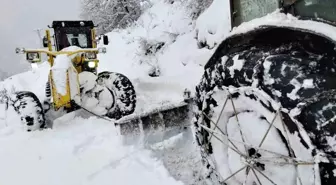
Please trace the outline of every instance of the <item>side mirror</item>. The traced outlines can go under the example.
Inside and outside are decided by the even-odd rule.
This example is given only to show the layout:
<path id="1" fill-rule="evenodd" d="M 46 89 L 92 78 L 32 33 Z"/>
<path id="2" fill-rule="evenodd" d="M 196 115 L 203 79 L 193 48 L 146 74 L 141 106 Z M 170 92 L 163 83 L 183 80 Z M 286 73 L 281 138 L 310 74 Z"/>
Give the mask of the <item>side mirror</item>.
<path id="1" fill-rule="evenodd" d="M 48 47 L 48 39 L 45 37 L 43 37 L 43 47 Z"/>
<path id="2" fill-rule="evenodd" d="M 109 43 L 109 41 L 108 36 L 104 35 L 103 36 L 103 43 L 104 45 L 108 45 Z"/>
<path id="3" fill-rule="evenodd" d="M 15 51 L 16 54 L 24 54 L 25 52 L 25 48 L 16 48 Z"/>

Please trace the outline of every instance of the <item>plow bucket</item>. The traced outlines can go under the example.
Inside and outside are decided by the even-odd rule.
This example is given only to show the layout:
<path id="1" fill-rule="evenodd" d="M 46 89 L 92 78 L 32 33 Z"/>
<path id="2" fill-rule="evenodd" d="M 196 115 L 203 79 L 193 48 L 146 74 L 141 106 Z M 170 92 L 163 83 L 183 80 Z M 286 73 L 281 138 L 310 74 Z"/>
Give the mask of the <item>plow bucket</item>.
<path id="1" fill-rule="evenodd" d="M 148 143 L 155 143 L 171 137 L 180 133 L 184 132 L 189 126 L 192 115 L 192 101 L 187 100 L 176 104 L 171 104 L 167 105 L 157 108 L 138 114 L 127 116 L 115 122 L 116 126 L 120 128 L 120 132 L 122 136 L 127 136 L 125 141 L 126 143 L 130 142 L 132 143 L 135 141 L 144 141 Z"/>

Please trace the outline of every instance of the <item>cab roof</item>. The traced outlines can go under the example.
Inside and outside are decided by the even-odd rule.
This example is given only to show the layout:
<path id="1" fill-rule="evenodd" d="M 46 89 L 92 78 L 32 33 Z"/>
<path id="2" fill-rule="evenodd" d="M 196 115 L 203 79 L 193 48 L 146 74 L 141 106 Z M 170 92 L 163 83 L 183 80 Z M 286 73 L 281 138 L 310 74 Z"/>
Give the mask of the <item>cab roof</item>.
<path id="1" fill-rule="evenodd" d="M 60 20 L 58 21 L 54 21 L 52 22 L 52 26 L 50 27 L 55 28 L 72 27 L 89 27 L 93 28 L 94 26 L 94 25 L 93 21 L 84 20 L 68 21 L 64 21 Z"/>

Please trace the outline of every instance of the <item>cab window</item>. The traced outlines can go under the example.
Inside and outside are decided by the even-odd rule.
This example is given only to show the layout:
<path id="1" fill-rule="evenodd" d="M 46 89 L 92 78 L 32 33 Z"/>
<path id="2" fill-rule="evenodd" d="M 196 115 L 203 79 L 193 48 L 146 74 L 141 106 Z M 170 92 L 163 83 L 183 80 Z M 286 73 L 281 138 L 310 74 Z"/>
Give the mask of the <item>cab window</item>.
<path id="1" fill-rule="evenodd" d="M 55 29 L 55 37 L 57 44 L 57 49 L 58 51 L 70 46 L 77 46 L 83 48 L 88 48 L 92 47 L 91 33 L 90 29 L 84 28 L 73 28 L 69 27 L 71 28 L 65 28 Z"/>
<path id="2" fill-rule="evenodd" d="M 274 11 L 278 8 L 280 7 L 279 0 L 231 0 L 231 5 L 232 15 L 231 13 L 232 19 L 233 27 L 237 26 L 244 22 L 247 22 L 256 18 L 259 18 L 264 16 Z"/>
<path id="3" fill-rule="evenodd" d="M 336 22 L 336 1 L 334 0 L 298 0 L 295 4 L 295 13 L 300 16 L 304 18 L 319 18 L 327 21 Z"/>
<path id="4" fill-rule="evenodd" d="M 71 47 L 72 46 L 77 46 L 83 48 L 87 48 L 88 46 L 88 39 L 86 34 L 66 34 L 68 41 Z"/>

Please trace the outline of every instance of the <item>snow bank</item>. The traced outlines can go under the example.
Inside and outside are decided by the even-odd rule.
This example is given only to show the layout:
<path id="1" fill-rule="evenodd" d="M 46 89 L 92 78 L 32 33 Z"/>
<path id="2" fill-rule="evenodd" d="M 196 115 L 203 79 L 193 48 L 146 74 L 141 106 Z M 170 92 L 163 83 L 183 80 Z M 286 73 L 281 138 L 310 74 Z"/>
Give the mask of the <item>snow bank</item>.
<path id="1" fill-rule="evenodd" d="M 198 19 L 196 23 L 196 35 L 198 42 L 205 44 L 210 48 L 214 48 L 217 44 L 220 44 L 223 39 L 229 32 L 231 28 L 230 11 L 229 12 L 230 6 L 230 1 L 224 0 L 214 0 L 210 7 L 203 12 Z"/>
<path id="2" fill-rule="evenodd" d="M 0 82 L 0 87 L 1 89 L 6 88 L 4 89 L 10 90 L 13 88 L 17 91 L 30 91 L 36 94 L 39 99 L 42 100 L 45 98 L 45 87 L 48 80 L 48 76 L 50 68 L 50 64 L 46 62 L 39 65 L 38 68 L 31 71 L 29 71 L 15 75 L 4 80 L 4 81 Z"/>
<path id="3" fill-rule="evenodd" d="M 107 48 L 108 53 L 100 55 L 98 56 L 101 61 L 99 68 L 101 70 L 107 70 L 116 71 L 124 74 L 132 79 L 139 78 L 147 78 L 148 76 L 147 72 L 151 67 L 157 63 L 164 63 L 159 60 L 159 55 L 165 52 L 166 49 L 177 47 L 184 43 L 180 43 L 174 46 L 171 46 L 179 36 L 190 33 L 193 29 L 192 21 L 186 12 L 186 9 L 181 2 L 176 2 L 173 4 L 169 4 L 162 0 L 158 0 L 145 14 L 143 14 L 135 26 L 122 30 L 117 30 L 108 34 L 110 43 L 106 48 Z M 179 73 L 190 66 L 181 68 L 181 60 L 174 60 L 169 62 L 170 66 L 173 66 L 175 70 L 166 69 L 162 68 L 162 74 L 170 74 L 170 72 L 179 71 Z M 150 56 L 146 56 L 146 48 L 160 42 L 164 42 L 165 44 L 161 50 Z M 179 53 L 173 53 L 176 55 L 183 57 L 187 57 L 179 49 Z M 194 50 L 197 48 L 190 42 L 187 46 Z M 187 41 L 193 41 L 192 37 Z M 184 48 L 185 52 L 190 48 Z"/>
<path id="4" fill-rule="evenodd" d="M 161 162 L 153 158 L 151 152 L 140 147 L 127 146 L 123 146 L 117 131 L 113 124 L 96 118 L 85 119 L 77 118 L 70 123 L 62 123 L 52 130 L 48 130 L 41 132 L 24 133 L 9 129 L 2 129 L 0 133 L 0 144 L 1 148 L 0 153 L 0 184 L 20 185 L 25 184 L 46 185 L 44 184 L 57 185 L 98 184 L 102 185 L 113 184 L 127 185 L 142 184 L 155 185 L 159 184 L 168 185 L 182 185 L 182 183 L 175 180 L 171 177 Z"/>

